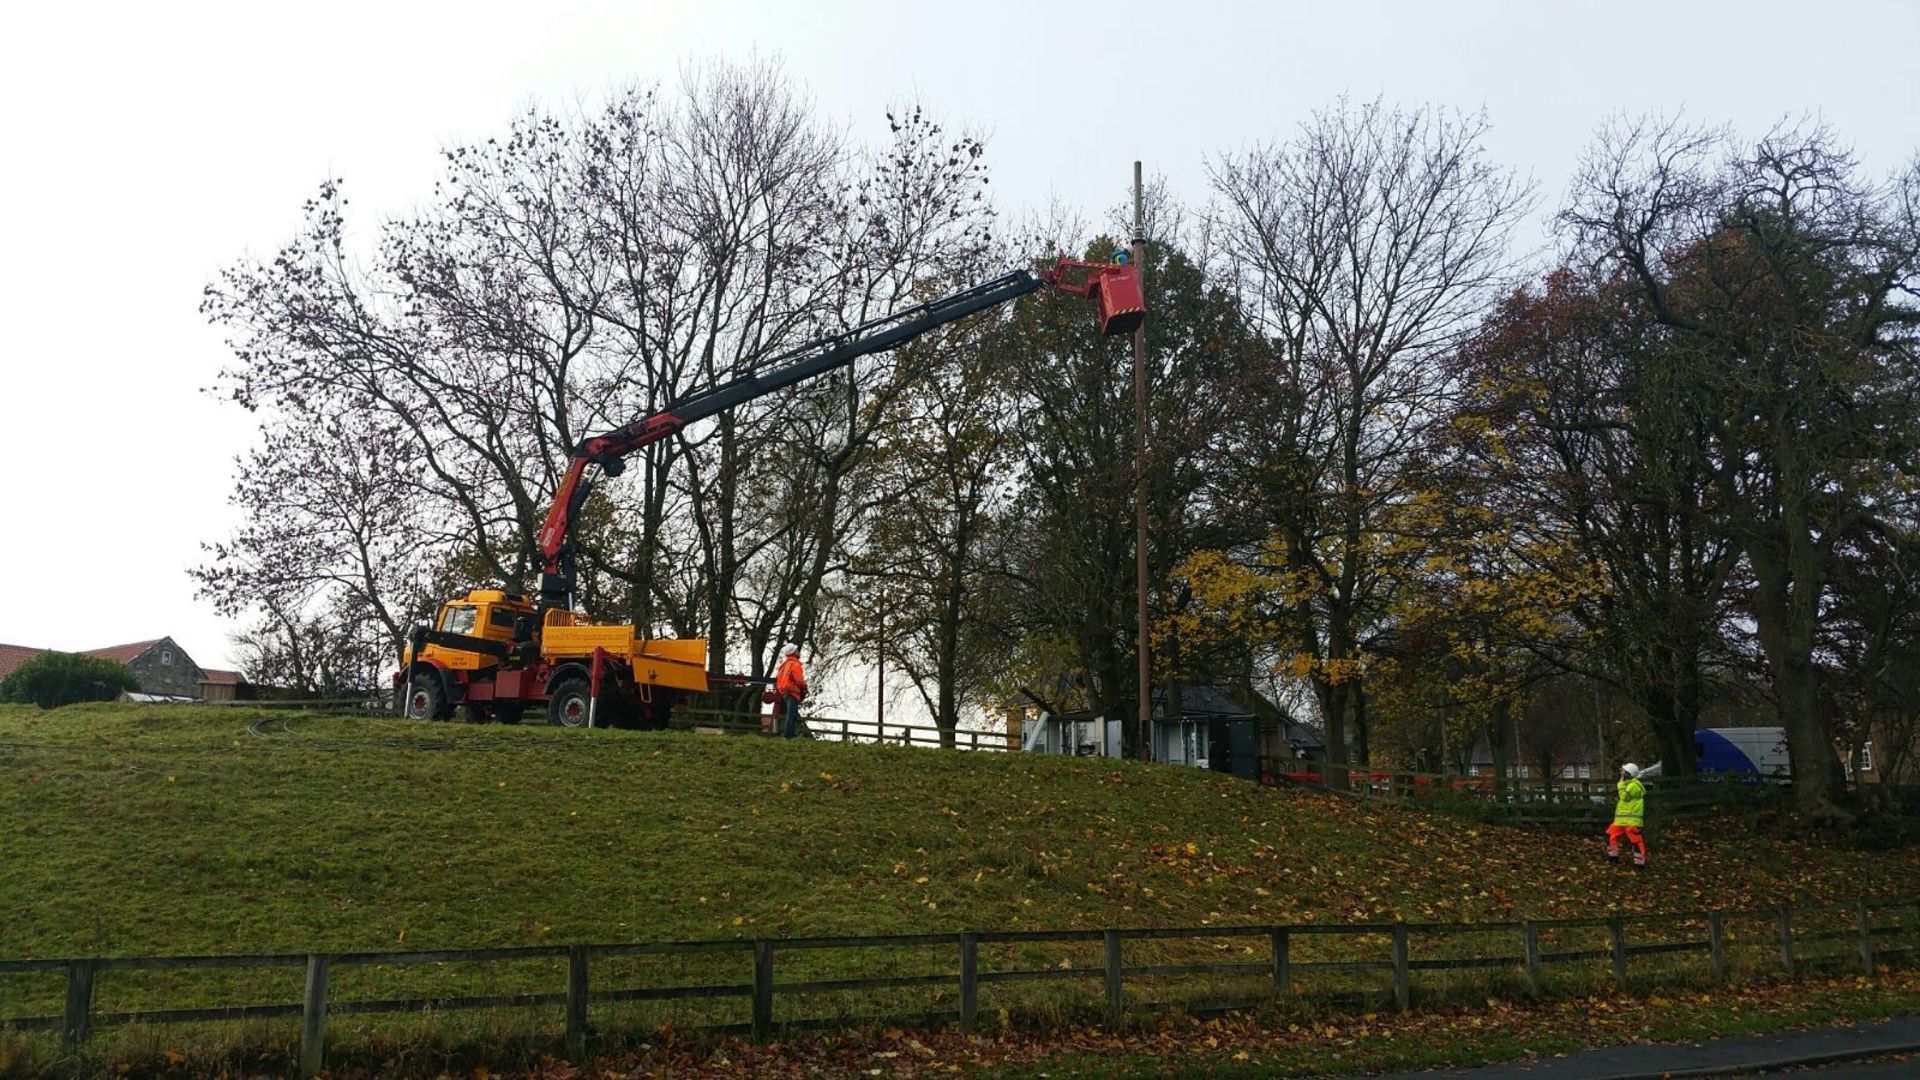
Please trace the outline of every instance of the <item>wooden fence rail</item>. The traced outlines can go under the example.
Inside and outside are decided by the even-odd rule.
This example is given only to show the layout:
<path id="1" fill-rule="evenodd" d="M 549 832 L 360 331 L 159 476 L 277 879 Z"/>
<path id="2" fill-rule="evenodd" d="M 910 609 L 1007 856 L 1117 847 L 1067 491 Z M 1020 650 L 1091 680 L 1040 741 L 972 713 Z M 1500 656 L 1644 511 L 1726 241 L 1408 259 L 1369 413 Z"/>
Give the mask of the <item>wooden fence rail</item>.
<path id="1" fill-rule="evenodd" d="M 947 733 L 937 726 L 820 716 L 803 716 L 802 720 L 813 737 L 848 742 L 870 742 L 883 744 L 934 747 L 944 746 Z M 733 733 L 760 733 L 766 731 L 766 718 L 760 714 L 711 709 L 678 708 L 673 712 L 671 726 L 678 728 L 721 731 Z M 950 733 L 954 749 L 1003 753 L 1018 748 L 1017 742 L 1003 730 L 959 728 Z"/>
<path id="2" fill-rule="evenodd" d="M 1589 825 L 1610 816 L 1615 793 L 1614 777 L 1514 777 L 1460 776 L 1395 769 L 1348 766 L 1346 795 L 1373 801 L 1430 803 L 1447 799 L 1499 807 L 1504 819 L 1516 824 Z M 839 741 L 927 747 L 945 746 L 949 737 L 955 749 L 994 752 L 1019 751 L 1018 739 L 1001 730 L 961 728 L 949 733 L 933 726 L 808 715 L 802 718 L 813 737 Z M 1657 819 L 1689 817 L 1749 804 L 1779 793 L 1780 785 L 1700 781 L 1676 777 L 1650 780 L 1650 804 Z M 747 734 L 766 732 L 765 718 L 757 714 L 711 709 L 679 709 L 674 712 L 673 727 Z M 1329 768 L 1323 763 L 1260 758 L 1258 766 L 1261 781 L 1321 788 Z"/>
<path id="3" fill-rule="evenodd" d="M 1470 804 L 1497 815 L 1500 821 L 1511 824 L 1589 827 L 1610 819 L 1615 795 L 1615 781 L 1609 778 L 1569 778 L 1456 776 L 1387 769 L 1348 767 L 1346 789 L 1324 787 L 1325 767 L 1320 764 L 1261 760 L 1261 775 L 1280 784 L 1315 790 L 1330 790 L 1357 800 L 1421 805 L 1440 810 Z M 1782 796 L 1787 789 L 1783 784 L 1751 782 L 1738 777 L 1712 779 L 1665 777 L 1648 780 L 1648 810 L 1654 823 L 1755 807 Z"/>
<path id="4" fill-rule="evenodd" d="M 1334 790 L 1357 799 L 1445 806 L 1448 801 L 1497 807 L 1503 820 L 1514 824 L 1589 825 L 1610 815 L 1616 782 L 1610 777 L 1571 778 L 1460 776 L 1388 768 L 1347 766 L 1347 788 Z M 844 742 L 925 747 L 944 747 L 977 752 L 1019 752 L 1019 737 L 995 728 L 958 728 L 949 732 L 936 726 L 813 715 L 801 717 L 811 737 Z M 1689 817 L 1752 804 L 1782 791 L 1781 785 L 1744 783 L 1736 779 L 1711 783 L 1676 777 L 1650 780 L 1650 808 L 1656 819 Z M 680 707 L 672 712 L 672 728 L 735 734 L 772 734 L 769 715 L 749 711 Z M 1330 767 L 1323 763 L 1261 757 L 1256 763 L 1261 783 L 1322 788 Z M 384 713 L 389 711 L 378 703 L 355 699 L 225 702 L 204 704 L 257 709 L 314 709 Z"/>
<path id="5" fill-rule="evenodd" d="M 335 953 L 0 960 L 0 975 L 64 974 L 66 995 L 63 1015 L 0 1018 L 0 1029 L 58 1030 L 66 1048 L 78 1047 L 98 1026 L 300 1017 L 299 1072 L 310 1078 L 322 1069 L 328 1016 L 515 1007 L 564 1007 L 564 1041 L 575 1058 L 588 1052 L 590 1007 L 597 1003 L 745 998 L 750 1002 L 748 1023 L 710 1025 L 766 1039 L 774 1033 L 776 996 L 934 986 L 957 990 L 958 1010 L 885 1019 L 977 1025 L 981 986 L 1055 980 L 1100 985 L 1107 1022 L 1122 1025 L 1130 1014 L 1127 981 L 1157 979 L 1260 980 L 1268 985 L 1267 999 L 1291 995 L 1300 974 L 1370 974 L 1383 979 L 1375 988 L 1403 1011 L 1413 1005 L 1416 972 L 1512 969 L 1539 993 L 1549 966 L 1608 962 L 1614 982 L 1626 984 L 1634 958 L 1706 952 L 1712 978 L 1728 977 L 1728 924 L 1764 926 L 1778 938 L 1780 971 L 1790 977 L 1820 964 L 1856 965 L 1865 974 L 1920 951 L 1920 901 L 1906 897 L 1829 906 L 1477 923 L 1376 923 L 1040 931 L 978 931 L 961 933 Z M 102 971 L 305 967 L 302 1001 L 105 1013 L 93 1010 L 96 975 Z M 565 988 L 552 992 L 337 1001 L 329 996 L 332 975 L 342 968 L 358 965 L 406 966 L 530 959 L 565 960 Z M 781 953 L 876 948 L 951 949 L 952 965 L 932 974 L 779 981 L 777 960 Z M 614 957 L 750 954 L 751 982 L 595 988 L 594 963 Z M 1249 961 L 1127 964 L 1129 947 L 1157 941 L 1243 939 L 1266 945 L 1266 957 Z M 981 945 L 1098 942 L 1101 963 L 983 971 Z M 1475 955 L 1415 958 L 1415 941 L 1464 935 L 1495 938 L 1501 944 Z M 1348 939 L 1361 945 L 1360 956 L 1307 961 L 1298 959 L 1295 946 L 1302 937 Z M 1549 934 L 1561 943 L 1581 932 L 1605 932 L 1603 947 L 1547 948 L 1542 942 Z M 1636 938 L 1632 932 L 1665 926 L 1703 935 L 1665 941 Z M 1796 920 L 1826 916 L 1846 924 L 1832 929 L 1795 931 Z M 844 1020 L 789 1019 L 778 1026 L 790 1029 L 831 1026 Z M 1876 915 L 1902 911 L 1910 921 L 1876 924 Z M 1679 974 L 1664 970 L 1648 976 L 1655 980 Z"/>

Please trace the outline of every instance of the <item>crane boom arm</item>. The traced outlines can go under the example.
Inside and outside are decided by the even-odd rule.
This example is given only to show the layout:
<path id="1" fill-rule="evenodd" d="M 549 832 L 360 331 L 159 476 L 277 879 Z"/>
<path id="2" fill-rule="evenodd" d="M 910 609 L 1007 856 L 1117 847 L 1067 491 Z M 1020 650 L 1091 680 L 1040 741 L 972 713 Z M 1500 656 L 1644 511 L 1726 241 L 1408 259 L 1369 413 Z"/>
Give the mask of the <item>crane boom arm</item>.
<path id="1" fill-rule="evenodd" d="M 1052 285 L 1086 296 L 1086 286 L 1061 286 L 1058 268 L 1042 277 L 1021 269 L 938 299 L 899 311 L 778 355 L 746 375 L 687 394 L 658 412 L 578 443 L 538 535 L 542 567 L 540 609 L 569 606 L 575 583 L 571 534 L 580 509 L 593 486 L 585 471 L 594 464 L 607 476 L 619 476 L 625 456 L 732 407 L 847 366 L 859 357 L 891 350 L 946 324 Z M 1100 274 L 1132 276 L 1131 267 L 1100 267 Z"/>

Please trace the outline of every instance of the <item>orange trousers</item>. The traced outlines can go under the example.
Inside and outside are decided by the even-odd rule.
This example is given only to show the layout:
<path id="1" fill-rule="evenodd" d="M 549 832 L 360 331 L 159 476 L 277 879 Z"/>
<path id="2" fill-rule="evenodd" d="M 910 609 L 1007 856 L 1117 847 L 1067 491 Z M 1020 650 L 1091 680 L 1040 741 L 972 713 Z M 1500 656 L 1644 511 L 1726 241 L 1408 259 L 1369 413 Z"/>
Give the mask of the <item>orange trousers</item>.
<path id="1" fill-rule="evenodd" d="M 1647 861 L 1647 850 L 1641 827 L 1632 825 L 1611 824 L 1607 830 L 1607 854 L 1609 858 L 1617 858 L 1620 853 L 1620 840 L 1623 835 L 1634 848 L 1634 864 L 1645 865 Z"/>

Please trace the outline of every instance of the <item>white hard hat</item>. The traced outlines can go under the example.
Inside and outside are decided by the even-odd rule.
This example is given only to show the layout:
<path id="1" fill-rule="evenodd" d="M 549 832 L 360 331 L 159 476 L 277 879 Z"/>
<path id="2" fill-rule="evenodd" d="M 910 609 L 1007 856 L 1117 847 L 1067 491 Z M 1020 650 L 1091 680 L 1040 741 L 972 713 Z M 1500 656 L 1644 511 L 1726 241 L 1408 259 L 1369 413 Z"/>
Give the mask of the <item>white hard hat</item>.
<path id="1" fill-rule="evenodd" d="M 796 644 L 788 644 L 783 648 L 783 653 L 790 656 L 797 655 L 800 647 Z"/>
<path id="2" fill-rule="evenodd" d="M 1630 777 L 1637 777 L 1641 770 L 1637 764 L 1629 762 L 1622 765 L 1622 771 Z"/>

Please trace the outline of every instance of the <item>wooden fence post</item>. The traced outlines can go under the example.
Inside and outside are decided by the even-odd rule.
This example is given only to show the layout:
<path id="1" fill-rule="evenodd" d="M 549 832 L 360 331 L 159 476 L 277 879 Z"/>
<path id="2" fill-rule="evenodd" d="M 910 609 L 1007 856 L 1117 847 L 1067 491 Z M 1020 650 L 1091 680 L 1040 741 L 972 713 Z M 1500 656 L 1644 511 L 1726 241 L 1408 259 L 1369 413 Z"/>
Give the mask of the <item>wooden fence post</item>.
<path id="1" fill-rule="evenodd" d="M 1522 927 L 1524 963 L 1529 989 L 1537 995 L 1541 990 L 1542 968 L 1539 928 L 1533 920 L 1523 920 Z"/>
<path id="2" fill-rule="evenodd" d="M 1124 994 L 1122 980 L 1122 937 L 1120 931 L 1109 929 L 1104 932 L 1105 952 L 1105 981 L 1109 1027 L 1118 1028 L 1124 1017 Z"/>
<path id="3" fill-rule="evenodd" d="M 63 1048 L 71 1050 L 87 1039 L 90 1031 L 91 1002 L 96 965 L 93 959 L 79 959 L 68 962 L 65 1007 L 61 1031 Z"/>
<path id="4" fill-rule="evenodd" d="M 1290 933 L 1287 927 L 1274 927 L 1269 929 L 1272 951 L 1272 974 L 1275 991 L 1281 995 L 1289 995 L 1291 990 Z"/>
<path id="5" fill-rule="evenodd" d="M 756 1041 L 766 1041 L 771 1035 L 773 1011 L 773 943 L 770 939 L 754 939 L 754 974 L 752 1004 L 752 1038 Z"/>
<path id="6" fill-rule="evenodd" d="M 1409 932 L 1405 922 L 1396 922 L 1393 929 L 1392 947 L 1393 953 L 1393 987 L 1396 1006 L 1402 1013 L 1410 1008 Z"/>
<path id="7" fill-rule="evenodd" d="M 1727 974 L 1724 923 L 1722 913 L 1715 911 L 1708 915 L 1708 929 L 1710 954 L 1713 977 L 1716 982 L 1726 982 Z"/>
<path id="8" fill-rule="evenodd" d="M 586 1057 L 589 989 L 589 962 L 586 947 L 575 945 L 568 948 L 568 972 L 566 994 L 566 1045 L 569 1056 L 577 1061 Z"/>
<path id="9" fill-rule="evenodd" d="M 1790 904 L 1783 904 L 1779 910 L 1780 953 L 1784 973 L 1789 977 L 1794 977 L 1796 967 L 1792 935 L 1792 916 Z"/>
<path id="10" fill-rule="evenodd" d="M 977 934 L 972 932 L 964 932 L 959 935 L 960 1024 L 963 1031 L 972 1031 L 976 1023 L 978 1003 Z"/>
<path id="11" fill-rule="evenodd" d="M 323 1065 L 328 982 L 331 957 L 324 954 L 311 954 L 309 959 L 305 986 L 298 1067 L 301 1080 L 309 1080 L 318 1074 Z"/>
<path id="12" fill-rule="evenodd" d="M 1625 986 L 1627 958 L 1625 948 L 1624 921 L 1619 915 L 1608 919 L 1608 924 L 1613 973 L 1617 985 Z"/>
<path id="13" fill-rule="evenodd" d="M 1855 902 L 1854 916 L 1859 938 L 1859 952 L 1863 970 L 1870 977 L 1875 971 L 1874 950 L 1871 933 L 1871 922 L 1864 898 Z"/>

